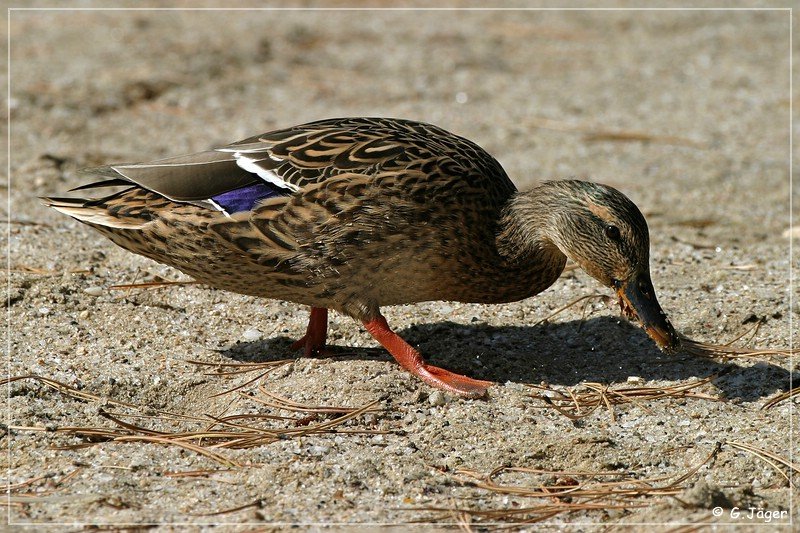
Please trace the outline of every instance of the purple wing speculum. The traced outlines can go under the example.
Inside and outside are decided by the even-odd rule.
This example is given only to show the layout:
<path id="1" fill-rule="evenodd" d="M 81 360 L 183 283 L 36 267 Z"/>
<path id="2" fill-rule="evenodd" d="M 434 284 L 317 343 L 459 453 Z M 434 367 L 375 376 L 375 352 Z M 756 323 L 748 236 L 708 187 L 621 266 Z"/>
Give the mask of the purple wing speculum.
<path id="1" fill-rule="evenodd" d="M 252 210 L 259 202 L 268 198 L 291 195 L 293 191 L 283 188 L 277 186 L 267 182 L 259 182 L 239 188 L 211 197 L 210 201 L 221 210 L 228 214 Z"/>

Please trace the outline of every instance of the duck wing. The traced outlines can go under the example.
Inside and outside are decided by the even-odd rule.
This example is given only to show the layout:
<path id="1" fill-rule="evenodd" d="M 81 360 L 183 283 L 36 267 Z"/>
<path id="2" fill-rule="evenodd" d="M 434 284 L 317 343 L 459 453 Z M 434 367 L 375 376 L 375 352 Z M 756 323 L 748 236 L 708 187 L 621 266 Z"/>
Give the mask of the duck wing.
<path id="1" fill-rule="evenodd" d="M 488 182 L 488 191 L 504 195 L 516 190 L 499 163 L 476 144 L 429 124 L 399 119 L 379 118 L 341 118 L 322 120 L 266 133 L 208 151 L 142 163 L 116 164 L 84 171 L 102 179 L 77 188 L 82 189 L 132 184 L 157 193 L 173 201 L 194 203 L 215 208 L 228 214 L 252 210 L 268 198 L 295 196 L 301 190 L 320 185 L 333 178 L 374 176 L 386 172 L 420 171 L 423 175 L 428 171 L 450 167 L 452 179 L 462 176 Z"/>
<path id="2" fill-rule="evenodd" d="M 216 150 L 234 155 L 238 165 L 270 181 L 277 179 L 287 186 L 298 190 L 342 174 L 360 174 L 373 175 L 388 171 L 404 171 L 414 167 L 425 171 L 424 163 L 441 167 L 444 159 L 457 166 L 462 174 L 478 174 L 496 180 L 501 189 L 516 190 L 498 162 L 475 143 L 433 125 L 409 120 L 386 118 L 338 118 L 317 121 L 252 137 Z"/>

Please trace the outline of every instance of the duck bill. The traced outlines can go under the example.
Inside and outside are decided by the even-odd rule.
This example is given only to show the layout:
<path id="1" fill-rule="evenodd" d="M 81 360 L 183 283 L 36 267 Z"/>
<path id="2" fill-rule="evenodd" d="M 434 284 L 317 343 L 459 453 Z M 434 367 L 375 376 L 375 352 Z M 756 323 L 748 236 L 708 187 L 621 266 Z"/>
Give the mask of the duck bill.
<path id="1" fill-rule="evenodd" d="M 621 310 L 627 318 L 638 321 L 661 350 L 667 353 L 675 352 L 680 346 L 680 339 L 658 302 L 652 282 L 648 273 L 644 273 L 635 276 L 620 285 L 616 290 L 619 297 Z"/>

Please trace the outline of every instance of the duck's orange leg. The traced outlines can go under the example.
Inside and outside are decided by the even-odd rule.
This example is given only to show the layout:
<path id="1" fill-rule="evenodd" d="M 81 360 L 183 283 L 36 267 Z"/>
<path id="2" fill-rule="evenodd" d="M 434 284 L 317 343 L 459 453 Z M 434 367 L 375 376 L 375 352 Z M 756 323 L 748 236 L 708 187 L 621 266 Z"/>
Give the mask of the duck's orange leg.
<path id="1" fill-rule="evenodd" d="M 426 364 L 419 353 L 390 329 L 386 320 L 381 314 L 377 317 L 364 323 L 367 330 L 382 346 L 388 350 L 401 366 L 415 375 L 431 386 L 466 397 L 475 398 L 483 396 L 492 382 L 473 379 L 441 368 Z"/>
<path id="2" fill-rule="evenodd" d="M 290 348 L 293 350 L 298 350 L 302 348 L 306 357 L 317 355 L 327 355 L 326 344 L 328 317 L 328 312 L 327 308 L 320 308 L 312 307 L 306 333 L 303 337 L 292 344 Z"/>

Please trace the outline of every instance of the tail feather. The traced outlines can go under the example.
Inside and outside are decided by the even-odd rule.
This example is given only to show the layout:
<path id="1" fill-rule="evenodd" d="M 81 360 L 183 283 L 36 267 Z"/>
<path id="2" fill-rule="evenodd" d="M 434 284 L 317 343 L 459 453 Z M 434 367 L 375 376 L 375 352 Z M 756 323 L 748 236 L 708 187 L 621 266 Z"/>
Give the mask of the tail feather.
<path id="1" fill-rule="evenodd" d="M 121 178 L 111 178 L 105 180 L 92 182 L 70 189 L 69 192 L 89 189 L 109 187 L 122 186 L 130 186 L 133 184 L 129 181 Z"/>
<path id="2" fill-rule="evenodd" d="M 51 197 L 39 197 L 43 201 L 45 205 L 87 224 L 122 229 L 140 229 L 150 220 L 145 220 L 133 218 L 124 218 L 111 214 L 104 205 L 96 200 L 81 198 Z"/>

